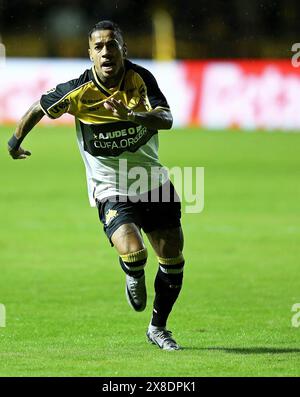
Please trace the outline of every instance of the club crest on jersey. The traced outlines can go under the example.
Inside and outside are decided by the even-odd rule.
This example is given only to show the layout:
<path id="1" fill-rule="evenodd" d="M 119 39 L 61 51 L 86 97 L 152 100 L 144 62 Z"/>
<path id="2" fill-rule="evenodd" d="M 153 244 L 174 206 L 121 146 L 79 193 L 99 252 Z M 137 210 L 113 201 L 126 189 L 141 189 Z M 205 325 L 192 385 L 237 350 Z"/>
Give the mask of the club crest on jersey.
<path id="1" fill-rule="evenodd" d="M 110 209 L 106 212 L 105 219 L 106 226 L 108 226 L 109 223 L 119 215 L 117 211 L 118 210 L 114 210 Z"/>

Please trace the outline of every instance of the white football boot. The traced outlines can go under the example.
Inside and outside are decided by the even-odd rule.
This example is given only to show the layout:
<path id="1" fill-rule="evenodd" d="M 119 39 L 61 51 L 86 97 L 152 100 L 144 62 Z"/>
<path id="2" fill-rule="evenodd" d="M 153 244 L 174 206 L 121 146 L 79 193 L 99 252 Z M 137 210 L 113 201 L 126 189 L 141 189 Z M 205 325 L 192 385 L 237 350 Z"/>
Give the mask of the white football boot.
<path id="1" fill-rule="evenodd" d="M 158 327 L 151 325 L 150 324 L 146 334 L 146 335 L 149 342 L 156 345 L 163 350 L 173 351 L 174 350 L 180 350 L 181 348 L 173 338 L 172 336 L 172 332 L 165 329 L 167 328 L 163 327 Z"/>

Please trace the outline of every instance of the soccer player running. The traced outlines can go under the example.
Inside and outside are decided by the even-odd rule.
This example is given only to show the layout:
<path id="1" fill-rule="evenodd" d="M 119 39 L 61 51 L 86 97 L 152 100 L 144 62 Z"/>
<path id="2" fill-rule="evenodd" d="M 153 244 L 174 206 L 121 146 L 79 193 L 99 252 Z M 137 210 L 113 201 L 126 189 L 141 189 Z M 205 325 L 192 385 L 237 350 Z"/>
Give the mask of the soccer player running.
<path id="1" fill-rule="evenodd" d="M 75 117 L 78 144 L 86 169 L 89 196 L 91 205 L 97 206 L 100 219 L 104 226 L 104 230 L 111 244 L 118 252 L 120 265 L 126 275 L 126 295 L 129 305 L 136 311 L 144 311 L 147 299 L 144 268 L 147 260 L 147 252 L 141 232 L 143 230 L 156 254 L 159 265 L 154 285 L 155 295 L 151 320 L 146 333 L 148 341 L 165 350 L 179 350 L 179 346 L 166 326 L 169 315 L 182 287 L 184 260 L 182 252 L 183 248 L 183 235 L 180 222 L 181 208 L 179 197 L 158 159 L 158 130 L 171 129 L 173 120 L 169 106 L 154 77 L 148 70 L 127 60 L 127 48 L 120 28 L 113 21 L 101 21 L 94 26 L 89 34 L 89 55 L 93 65 L 78 78 L 61 84 L 44 94 L 39 101 L 35 102 L 25 114 L 17 125 L 16 131 L 7 144 L 9 153 L 13 159 L 24 159 L 32 154 L 20 146 L 24 138 L 45 115 L 53 119 L 60 117 L 63 113 L 69 113 Z M 142 168 L 140 186 L 134 194 L 127 189 L 128 175 Z"/>

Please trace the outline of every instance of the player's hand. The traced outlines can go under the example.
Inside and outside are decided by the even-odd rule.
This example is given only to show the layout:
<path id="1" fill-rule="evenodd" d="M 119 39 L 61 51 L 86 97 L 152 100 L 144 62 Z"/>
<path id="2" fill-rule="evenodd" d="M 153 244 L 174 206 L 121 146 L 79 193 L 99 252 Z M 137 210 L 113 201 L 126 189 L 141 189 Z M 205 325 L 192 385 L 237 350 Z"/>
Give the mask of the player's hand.
<path id="1" fill-rule="evenodd" d="M 113 98 L 109 99 L 104 102 L 104 106 L 107 110 L 111 111 L 113 115 L 121 119 L 122 120 L 128 120 L 129 118 L 128 114 L 131 112 L 131 109 L 124 104 L 121 100 L 117 100 Z"/>
<path id="2" fill-rule="evenodd" d="M 32 154 L 29 151 L 22 149 L 20 146 L 17 150 L 11 149 L 9 146 L 8 149 L 10 156 L 14 159 L 25 159 Z"/>

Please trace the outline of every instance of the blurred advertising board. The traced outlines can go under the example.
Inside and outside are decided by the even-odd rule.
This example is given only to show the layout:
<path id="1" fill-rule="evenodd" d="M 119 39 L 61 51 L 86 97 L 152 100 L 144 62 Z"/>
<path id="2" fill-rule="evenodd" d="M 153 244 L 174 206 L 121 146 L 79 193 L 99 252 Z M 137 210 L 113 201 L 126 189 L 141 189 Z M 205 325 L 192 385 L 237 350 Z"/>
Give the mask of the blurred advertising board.
<path id="1" fill-rule="evenodd" d="M 149 69 L 155 76 L 162 90 L 168 99 L 174 118 L 174 127 L 196 126 L 215 129 L 231 128 L 279 130 L 300 130 L 300 103 L 299 99 L 300 85 L 300 68 L 293 67 L 289 60 L 200 61 L 185 61 L 163 62 L 136 60 L 136 62 Z M 58 84 L 77 77 L 86 69 L 91 67 L 89 60 L 71 59 L 62 60 L 44 59 L 26 59 L 8 58 L 0 70 L 0 123 L 15 123 L 23 115 L 30 105 L 44 93 Z M 55 121 L 43 117 L 42 123 L 73 123 L 73 117 L 66 115 Z"/>

